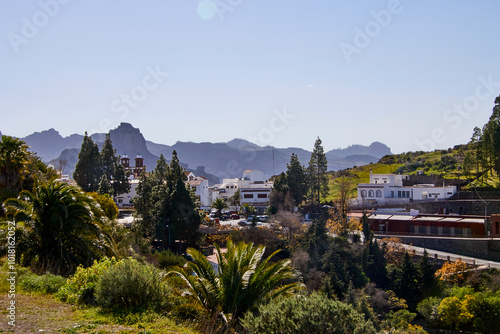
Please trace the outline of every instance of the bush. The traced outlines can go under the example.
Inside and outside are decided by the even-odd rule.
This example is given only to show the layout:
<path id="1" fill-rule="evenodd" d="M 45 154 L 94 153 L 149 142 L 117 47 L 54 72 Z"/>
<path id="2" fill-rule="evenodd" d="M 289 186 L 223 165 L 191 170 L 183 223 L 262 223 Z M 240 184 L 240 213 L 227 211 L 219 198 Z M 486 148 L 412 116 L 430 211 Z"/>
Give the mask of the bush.
<path id="1" fill-rule="evenodd" d="M 417 311 L 424 317 L 427 322 L 429 326 L 438 327 L 440 323 L 439 318 L 438 308 L 442 300 L 441 298 L 435 297 L 430 297 L 421 301 L 417 306 Z"/>
<path id="2" fill-rule="evenodd" d="M 372 323 L 365 320 L 363 315 L 359 313 L 351 306 L 336 300 L 328 299 L 325 295 L 314 293 L 309 296 L 301 296 L 280 298 L 275 302 L 260 306 L 257 317 L 248 312 L 242 320 L 243 327 L 250 333 L 366 333 L 376 333 Z"/>
<path id="3" fill-rule="evenodd" d="M 19 282 L 21 287 L 26 291 L 30 292 L 34 292 L 46 294 L 53 294 L 57 292 L 66 282 L 66 278 L 59 276 L 51 274 L 47 274 L 40 276 L 31 273 L 26 275 L 23 275 Z"/>
<path id="4" fill-rule="evenodd" d="M 162 269 L 166 269 L 173 266 L 178 266 L 182 267 L 186 261 L 185 258 L 179 255 L 173 253 L 172 251 L 168 250 L 163 250 L 165 251 L 156 252 L 154 255 L 156 259 L 158 262 L 158 266 Z"/>
<path id="5" fill-rule="evenodd" d="M 149 309 L 160 309 L 164 306 L 165 302 L 166 289 L 163 283 L 163 273 L 151 265 L 142 264 L 133 259 L 127 259 L 122 262 L 116 264 L 112 266 L 102 274 L 97 283 L 95 295 L 97 304 L 107 309 L 114 310 L 120 310 L 124 309 L 138 311 Z"/>
<path id="6" fill-rule="evenodd" d="M 69 278 L 66 283 L 59 291 L 56 295 L 60 300 L 67 303 L 80 305 L 83 304 L 91 305 L 95 304 L 95 288 L 98 280 L 104 271 L 113 265 L 119 263 L 114 257 L 112 258 L 104 258 L 99 261 L 94 261 L 94 263 L 91 267 L 85 268 L 81 266 L 78 267 L 74 275 Z"/>

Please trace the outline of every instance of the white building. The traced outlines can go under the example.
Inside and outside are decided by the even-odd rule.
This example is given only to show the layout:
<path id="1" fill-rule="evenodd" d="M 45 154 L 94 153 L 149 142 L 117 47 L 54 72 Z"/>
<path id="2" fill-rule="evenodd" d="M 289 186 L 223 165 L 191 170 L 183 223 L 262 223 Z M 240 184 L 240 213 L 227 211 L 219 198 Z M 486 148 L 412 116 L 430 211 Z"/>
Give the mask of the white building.
<path id="1" fill-rule="evenodd" d="M 357 199 L 353 201 L 353 205 L 370 205 L 393 204 L 399 204 L 413 201 L 434 200 L 444 200 L 454 195 L 457 191 L 456 186 L 436 186 L 432 184 L 421 184 L 410 186 L 404 186 L 402 181 L 409 180 L 409 175 L 381 174 L 370 174 L 370 183 L 362 183 L 358 184 L 358 194 Z"/>
<path id="2" fill-rule="evenodd" d="M 139 179 L 134 177 L 132 174 L 130 178 L 129 176 L 130 190 L 128 193 L 119 195 L 115 197 L 115 201 L 118 207 L 125 207 L 132 206 L 132 200 L 136 195 L 136 188 L 139 183 Z"/>
<path id="3" fill-rule="evenodd" d="M 186 172 L 187 179 L 186 184 L 188 186 L 193 190 L 195 194 L 198 198 L 200 202 L 202 207 L 210 207 L 211 203 L 211 198 L 210 198 L 208 181 L 205 177 L 201 176 L 196 176 L 191 172 Z"/>

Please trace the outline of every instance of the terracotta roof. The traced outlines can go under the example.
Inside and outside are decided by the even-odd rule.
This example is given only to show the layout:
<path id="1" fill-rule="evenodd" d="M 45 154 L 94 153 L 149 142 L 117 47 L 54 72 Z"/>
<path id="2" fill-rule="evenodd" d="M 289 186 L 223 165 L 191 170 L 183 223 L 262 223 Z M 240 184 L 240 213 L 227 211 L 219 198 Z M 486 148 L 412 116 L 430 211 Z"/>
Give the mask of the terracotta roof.
<path id="1" fill-rule="evenodd" d="M 187 181 L 187 183 L 191 186 L 198 186 L 204 181 L 202 180 L 193 180 L 191 181 Z"/>

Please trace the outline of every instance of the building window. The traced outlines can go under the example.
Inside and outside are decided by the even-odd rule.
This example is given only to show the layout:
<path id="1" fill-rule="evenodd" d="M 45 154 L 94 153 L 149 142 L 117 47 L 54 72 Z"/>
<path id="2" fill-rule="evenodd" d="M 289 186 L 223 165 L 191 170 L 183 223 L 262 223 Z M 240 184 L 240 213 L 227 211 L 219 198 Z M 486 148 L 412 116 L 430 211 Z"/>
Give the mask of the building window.
<path id="1" fill-rule="evenodd" d="M 402 192 L 400 191 L 398 191 L 398 198 L 401 198 L 402 196 Z"/>
<path id="2" fill-rule="evenodd" d="M 379 190 L 377 190 L 376 193 L 376 197 L 382 197 L 382 192 Z"/>
<path id="3" fill-rule="evenodd" d="M 371 190 L 369 190 L 368 197 L 374 197 L 374 192 Z"/>
<path id="4" fill-rule="evenodd" d="M 256 197 L 261 198 L 267 198 L 267 194 L 258 194 L 258 196 Z"/>
<path id="5" fill-rule="evenodd" d="M 391 191 L 391 198 L 394 198 L 394 191 Z"/>
<path id="6" fill-rule="evenodd" d="M 361 197 L 363 197 L 363 198 L 367 196 L 367 194 L 366 190 L 361 190 Z"/>
<path id="7" fill-rule="evenodd" d="M 253 198 L 253 194 L 244 194 L 243 198 L 248 199 L 249 199 Z"/>

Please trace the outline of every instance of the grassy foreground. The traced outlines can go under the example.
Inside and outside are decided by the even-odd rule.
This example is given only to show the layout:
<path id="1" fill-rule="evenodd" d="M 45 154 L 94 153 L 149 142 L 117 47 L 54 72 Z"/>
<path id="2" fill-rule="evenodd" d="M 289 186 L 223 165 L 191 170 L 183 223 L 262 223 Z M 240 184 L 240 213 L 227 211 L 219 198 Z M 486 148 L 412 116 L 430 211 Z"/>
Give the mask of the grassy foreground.
<path id="1" fill-rule="evenodd" d="M 81 308 L 64 303 L 49 295 L 22 293 L 16 293 L 16 326 L 12 327 L 8 323 L 6 307 L 9 300 L 6 293 L 2 293 L 0 297 L 1 303 L 0 333 L 66 333 L 70 334 L 83 333 L 131 333 L 199 333 L 186 325 L 177 324 L 166 316 L 162 316 L 155 313 L 116 315 L 101 313 L 99 308 Z"/>

